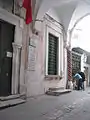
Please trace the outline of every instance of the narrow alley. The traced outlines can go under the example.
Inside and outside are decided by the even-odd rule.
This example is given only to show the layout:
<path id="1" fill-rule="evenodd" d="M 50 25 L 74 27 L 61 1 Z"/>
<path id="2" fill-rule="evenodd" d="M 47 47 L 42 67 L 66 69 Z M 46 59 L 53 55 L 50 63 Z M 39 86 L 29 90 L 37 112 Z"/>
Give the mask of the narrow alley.
<path id="1" fill-rule="evenodd" d="M 77 120 L 75 119 L 84 120 L 90 120 L 90 106 L 89 108 L 90 100 L 90 88 L 87 88 L 86 91 L 73 91 L 70 93 L 62 95 L 57 97 L 53 96 L 50 96 L 44 95 L 32 98 L 27 99 L 27 102 L 24 104 L 18 105 L 10 108 L 2 109 L 0 112 L 0 120 L 32 120 Z"/>

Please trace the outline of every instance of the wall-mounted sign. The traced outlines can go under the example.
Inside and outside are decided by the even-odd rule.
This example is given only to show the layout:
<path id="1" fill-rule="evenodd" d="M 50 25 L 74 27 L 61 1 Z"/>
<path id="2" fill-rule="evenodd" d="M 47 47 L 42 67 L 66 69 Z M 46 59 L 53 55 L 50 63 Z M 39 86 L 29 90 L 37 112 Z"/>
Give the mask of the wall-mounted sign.
<path id="1" fill-rule="evenodd" d="M 36 46 L 36 39 L 34 38 L 29 38 L 29 46 L 37 47 Z"/>
<path id="2" fill-rule="evenodd" d="M 12 58 L 12 52 L 7 52 L 6 56 Z"/>
<path id="3" fill-rule="evenodd" d="M 30 40 L 29 38 L 29 47 L 28 60 L 28 70 L 33 71 L 35 71 L 36 59 L 36 39 L 35 38 L 31 38 Z"/>

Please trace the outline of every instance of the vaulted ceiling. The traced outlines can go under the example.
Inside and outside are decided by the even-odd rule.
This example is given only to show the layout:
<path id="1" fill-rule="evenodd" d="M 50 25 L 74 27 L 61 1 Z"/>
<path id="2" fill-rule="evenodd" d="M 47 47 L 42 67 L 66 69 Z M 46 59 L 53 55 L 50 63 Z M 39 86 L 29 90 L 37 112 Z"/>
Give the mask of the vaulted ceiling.
<path id="1" fill-rule="evenodd" d="M 60 17 L 60 22 L 63 24 L 66 31 L 69 29 L 69 30 L 73 29 L 73 28 L 79 20 L 90 13 L 90 0 L 32 0 L 33 6 L 33 16 L 34 20 L 37 19 L 42 19 L 45 13 L 49 11 L 51 9 L 53 9 L 53 12 L 54 10 L 57 15 L 59 19 Z"/>

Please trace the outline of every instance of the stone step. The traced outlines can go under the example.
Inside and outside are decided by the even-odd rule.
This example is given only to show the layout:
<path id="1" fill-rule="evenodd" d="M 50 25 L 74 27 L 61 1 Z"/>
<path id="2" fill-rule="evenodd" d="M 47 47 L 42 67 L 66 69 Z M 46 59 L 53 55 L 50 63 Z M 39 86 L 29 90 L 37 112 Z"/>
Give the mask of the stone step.
<path id="1" fill-rule="evenodd" d="M 5 101 L 15 99 L 19 98 L 22 99 L 26 99 L 26 94 L 24 93 L 20 94 L 12 95 L 8 96 L 4 96 L 0 97 L 0 101 Z"/>
<path id="2" fill-rule="evenodd" d="M 27 101 L 25 100 L 24 100 L 17 98 L 18 99 L 14 99 L 5 101 L 0 101 L 0 109 L 1 109 L 13 106 L 24 103 Z"/>
<path id="3" fill-rule="evenodd" d="M 65 88 L 64 87 L 53 87 L 48 89 L 51 91 L 61 90 Z"/>
<path id="4" fill-rule="evenodd" d="M 59 96 L 59 95 L 71 92 L 71 90 L 69 89 L 61 89 L 63 90 L 59 90 L 51 91 L 49 90 L 45 93 L 48 95 Z"/>
<path id="5" fill-rule="evenodd" d="M 20 95 L 18 93 L 17 95 L 13 95 L 2 97 L 0 97 L 0 101 L 5 101 L 15 99 L 20 98 Z"/>

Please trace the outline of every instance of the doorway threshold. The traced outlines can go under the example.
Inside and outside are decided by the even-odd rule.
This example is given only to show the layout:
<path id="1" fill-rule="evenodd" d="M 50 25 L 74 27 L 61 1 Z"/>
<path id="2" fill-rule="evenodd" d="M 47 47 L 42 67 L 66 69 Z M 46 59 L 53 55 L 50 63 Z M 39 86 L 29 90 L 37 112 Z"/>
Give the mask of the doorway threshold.
<path id="1" fill-rule="evenodd" d="M 0 110 L 5 108 L 12 107 L 17 105 L 22 104 L 26 102 L 27 101 L 19 98 L 16 98 L 18 99 L 14 99 L 5 101 L 0 101 Z"/>
<path id="2" fill-rule="evenodd" d="M 18 94 L 14 95 L 4 96 L 0 97 L 0 101 L 5 101 L 15 99 L 19 98 L 20 96 L 21 95 Z"/>
<path id="3" fill-rule="evenodd" d="M 11 100 L 19 98 L 24 99 L 26 99 L 26 94 L 24 93 L 20 94 L 18 94 L 6 96 L 2 96 L 0 97 L 0 101 L 4 101 Z"/>

